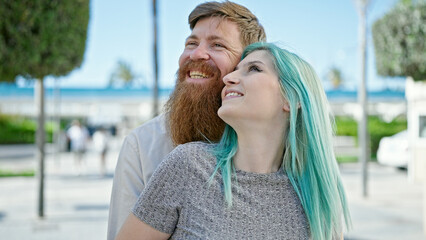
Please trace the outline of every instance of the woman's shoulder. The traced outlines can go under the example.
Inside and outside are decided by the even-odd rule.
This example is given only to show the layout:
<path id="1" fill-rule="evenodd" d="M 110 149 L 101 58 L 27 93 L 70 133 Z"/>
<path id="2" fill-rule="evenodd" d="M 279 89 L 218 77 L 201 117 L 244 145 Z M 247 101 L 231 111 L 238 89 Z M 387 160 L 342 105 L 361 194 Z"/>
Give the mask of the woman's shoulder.
<path id="1" fill-rule="evenodd" d="M 209 168 L 216 163 L 214 155 L 212 153 L 213 147 L 214 149 L 215 144 L 213 144 L 202 142 L 190 142 L 183 144 L 179 145 L 166 157 L 165 161 L 172 165 L 189 168 L 204 168 L 208 167 Z"/>
<path id="2" fill-rule="evenodd" d="M 207 143 L 199 141 L 195 141 L 197 142 L 190 142 L 183 144 L 177 146 L 172 152 L 175 151 L 183 153 L 192 154 L 209 154 L 211 150 L 215 145 L 216 144 Z"/>
<path id="3" fill-rule="evenodd" d="M 158 184 L 166 182 L 172 182 L 176 186 L 186 184 L 189 176 L 197 176 L 198 173 L 203 172 L 211 172 L 209 169 L 213 168 L 215 163 L 215 159 L 211 153 L 210 155 L 210 150 L 212 147 L 210 144 L 197 142 L 179 145 L 171 151 L 161 162 L 154 172 L 150 180 L 150 184 L 153 185 L 152 181 Z M 172 179 L 171 181 L 165 179 Z"/>

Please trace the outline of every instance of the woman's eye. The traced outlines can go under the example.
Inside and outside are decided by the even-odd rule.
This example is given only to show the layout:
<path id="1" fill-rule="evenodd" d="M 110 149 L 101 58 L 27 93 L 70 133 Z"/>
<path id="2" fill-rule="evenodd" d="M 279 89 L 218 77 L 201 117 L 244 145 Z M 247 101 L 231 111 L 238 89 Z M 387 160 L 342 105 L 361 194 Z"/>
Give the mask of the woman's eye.
<path id="1" fill-rule="evenodd" d="M 223 48 L 225 46 L 219 43 L 215 43 L 214 46 L 215 47 Z"/>
<path id="2" fill-rule="evenodd" d="M 262 71 L 260 68 L 255 65 L 251 65 L 249 68 L 249 72 L 253 71 L 260 72 Z"/>

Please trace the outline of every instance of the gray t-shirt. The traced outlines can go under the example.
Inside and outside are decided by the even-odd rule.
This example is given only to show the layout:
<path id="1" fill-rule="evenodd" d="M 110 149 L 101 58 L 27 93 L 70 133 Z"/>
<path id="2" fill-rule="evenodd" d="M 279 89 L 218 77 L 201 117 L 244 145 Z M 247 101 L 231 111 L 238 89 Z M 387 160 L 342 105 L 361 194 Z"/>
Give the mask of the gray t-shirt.
<path id="1" fill-rule="evenodd" d="M 216 162 L 215 157 L 207 151 L 214 145 L 198 142 L 181 145 L 171 152 L 155 171 L 139 198 L 133 209 L 133 213 L 144 222 L 162 232 L 172 234 L 170 239 L 309 239 L 309 229 L 307 219 L 299 199 L 285 173 L 281 170 L 275 173 L 265 174 L 253 173 L 236 170 L 237 182 L 233 181 L 233 206 L 229 209 L 224 199 L 221 173 L 217 174 L 209 186 L 208 181 L 214 170 Z"/>

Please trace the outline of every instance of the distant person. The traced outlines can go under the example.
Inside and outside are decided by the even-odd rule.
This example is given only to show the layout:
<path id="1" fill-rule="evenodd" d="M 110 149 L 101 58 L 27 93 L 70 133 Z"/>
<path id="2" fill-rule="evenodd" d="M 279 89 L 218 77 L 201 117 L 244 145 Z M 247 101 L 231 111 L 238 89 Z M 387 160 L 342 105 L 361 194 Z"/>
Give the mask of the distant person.
<path id="1" fill-rule="evenodd" d="M 89 133 L 86 127 L 82 126 L 82 125 L 79 120 L 74 120 L 72 123 L 71 127 L 69 128 L 67 132 L 67 136 L 70 140 L 71 150 L 72 151 L 74 155 L 74 159 L 77 172 L 80 174 L 82 170 L 83 158 L 87 148 L 87 144 L 89 139 Z"/>
<path id="2" fill-rule="evenodd" d="M 264 29 L 260 24 L 256 16 L 245 7 L 229 1 L 219 2 L 210 1 L 199 4 L 189 15 L 188 22 L 192 31 L 185 41 L 185 47 L 179 59 L 179 67 L 175 88 L 166 106 L 166 112 L 139 127 L 127 136 L 122 146 L 115 171 L 110 206 L 108 229 L 108 240 L 113 239 L 129 214 L 139 195 L 144 188 L 152 174 L 165 156 L 177 145 L 193 141 L 219 141 L 225 126 L 224 121 L 217 116 L 217 111 L 221 103 L 220 93 L 224 85 L 222 80 L 225 75 L 232 71 L 239 61 L 244 47 L 252 43 L 266 40 Z"/>
<path id="3" fill-rule="evenodd" d="M 118 240 L 155 239 L 269 239 L 332 240 L 343 239 L 342 217 L 350 226 L 350 218 L 344 190 L 333 148 L 333 128 L 327 100 L 321 81 L 311 66 L 295 54 L 268 43 L 255 43 L 247 47 L 242 55 L 242 60 L 233 71 L 223 78 L 225 86 L 222 92 L 222 105 L 218 111 L 218 116 L 228 124 L 218 144 L 195 142 L 180 145 L 171 152 L 155 171 L 117 237 Z"/>
<path id="4" fill-rule="evenodd" d="M 105 176 L 106 172 L 106 155 L 108 151 L 109 138 L 109 134 L 105 128 L 102 127 L 95 131 L 93 135 L 92 140 L 94 145 L 95 151 L 99 154 L 100 162 L 100 172 L 102 176 Z"/>

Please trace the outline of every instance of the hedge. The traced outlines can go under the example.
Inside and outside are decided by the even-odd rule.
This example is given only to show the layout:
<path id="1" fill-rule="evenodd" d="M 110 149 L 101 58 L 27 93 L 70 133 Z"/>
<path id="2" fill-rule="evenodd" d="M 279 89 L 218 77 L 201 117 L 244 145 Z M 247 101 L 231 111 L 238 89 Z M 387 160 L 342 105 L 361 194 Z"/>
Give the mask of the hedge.
<path id="1" fill-rule="evenodd" d="M 370 145 L 371 155 L 375 158 L 379 144 L 380 140 L 384 137 L 393 135 L 403 130 L 407 129 L 407 119 L 395 119 L 388 123 L 382 120 L 376 116 L 368 116 L 368 130 L 370 138 Z M 347 117 L 336 117 L 336 135 L 357 137 L 357 122 L 353 118 Z"/>
<path id="2" fill-rule="evenodd" d="M 36 126 L 37 126 L 36 121 L 28 118 L 16 116 L 2 115 L 0 113 L 0 144 L 31 144 L 35 142 L 35 138 Z M 46 141 L 52 143 L 53 127 L 53 123 L 46 123 Z"/>
<path id="3" fill-rule="evenodd" d="M 15 144 L 34 143 L 36 127 L 36 121 L 28 118 L 20 117 L 16 116 L 0 115 L 0 144 Z M 381 138 L 395 134 L 403 130 L 407 129 L 407 123 L 406 119 L 396 119 L 389 123 L 382 121 L 378 116 L 369 116 L 368 121 L 368 127 L 370 138 L 371 155 L 375 157 Z M 336 119 L 336 135 L 357 137 L 357 123 L 353 118 L 347 117 L 338 117 Z M 51 123 L 46 123 L 46 140 L 52 143 L 53 124 Z"/>

